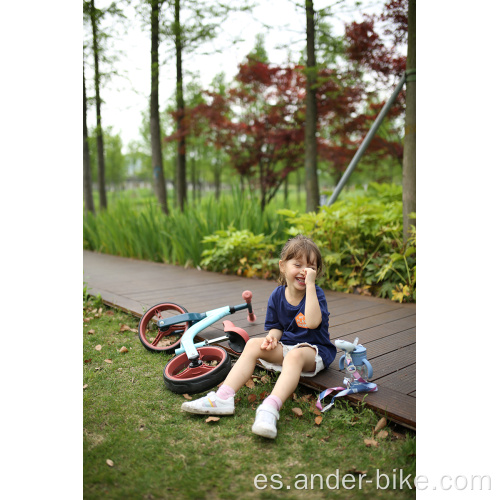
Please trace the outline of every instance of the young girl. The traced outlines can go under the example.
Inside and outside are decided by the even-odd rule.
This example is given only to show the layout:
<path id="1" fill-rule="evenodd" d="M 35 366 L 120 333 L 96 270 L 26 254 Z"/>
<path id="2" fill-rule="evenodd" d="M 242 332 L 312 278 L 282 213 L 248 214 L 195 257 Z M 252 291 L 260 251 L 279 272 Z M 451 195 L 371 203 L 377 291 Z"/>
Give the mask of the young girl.
<path id="1" fill-rule="evenodd" d="M 324 293 L 315 283 L 316 278 L 322 271 L 322 259 L 319 249 L 313 241 L 299 234 L 287 242 L 281 252 L 279 285 L 272 293 L 269 299 L 265 322 L 266 338 L 252 338 L 248 341 L 240 357 L 217 392 L 213 392 L 195 401 L 182 403 L 181 410 L 199 414 L 224 415 L 234 414 L 234 395 L 251 377 L 258 359 L 266 368 L 271 368 L 281 373 L 272 392 L 257 409 L 255 421 L 251 431 L 261 436 L 273 439 L 278 435 L 276 425 L 282 404 L 293 392 L 297 386 L 301 376 L 311 377 L 329 366 L 336 356 L 336 349 L 329 339 L 329 314 Z"/>

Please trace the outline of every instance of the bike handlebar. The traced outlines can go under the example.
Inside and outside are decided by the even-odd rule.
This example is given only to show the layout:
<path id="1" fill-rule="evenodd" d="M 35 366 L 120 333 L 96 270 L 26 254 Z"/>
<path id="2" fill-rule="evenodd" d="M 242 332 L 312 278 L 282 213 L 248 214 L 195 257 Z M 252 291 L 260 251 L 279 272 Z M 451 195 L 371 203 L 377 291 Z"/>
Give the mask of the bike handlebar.
<path id="1" fill-rule="evenodd" d="M 252 297 L 252 292 L 248 290 L 247 290 L 242 293 L 242 297 L 248 305 L 248 311 L 247 320 L 252 323 L 256 321 L 256 317 L 254 313 L 253 312 L 251 301 Z"/>

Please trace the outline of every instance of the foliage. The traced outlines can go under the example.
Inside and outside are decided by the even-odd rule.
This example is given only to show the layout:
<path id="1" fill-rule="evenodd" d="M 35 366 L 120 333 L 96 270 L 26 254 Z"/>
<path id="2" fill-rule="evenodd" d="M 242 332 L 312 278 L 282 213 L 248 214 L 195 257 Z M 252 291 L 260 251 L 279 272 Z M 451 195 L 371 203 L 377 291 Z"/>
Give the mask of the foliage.
<path id="1" fill-rule="evenodd" d="M 416 472 L 415 434 L 392 425 L 385 427 L 388 434 L 383 440 L 376 436 L 378 447 L 366 447 L 364 440 L 370 437 L 380 417 L 364 406 L 354 408 L 339 400 L 317 425 L 314 403 L 318 394 L 301 386 L 283 405 L 277 439 L 272 441 L 253 435 L 251 430 L 256 408 L 274 385 L 277 376 L 256 369 L 250 383 L 238 392 L 236 415 L 207 423 L 207 416 L 186 414 L 179 410 L 185 396 L 166 391 L 161 373 L 170 356 L 154 355 L 143 348 L 136 334 L 138 319 L 117 310 L 106 307 L 91 298 L 83 309 L 84 322 L 82 343 L 83 397 L 83 496 L 86 500 L 107 498 L 116 500 L 165 498 L 186 499 L 220 499 L 275 498 L 277 493 L 270 485 L 270 474 L 281 473 L 284 483 L 281 492 L 291 498 L 302 498 L 304 492 L 293 485 L 296 474 L 321 474 L 324 480 L 338 468 L 341 476 L 366 474 L 362 490 L 355 484 L 350 484 L 355 490 L 339 487 L 334 496 L 340 500 L 379 495 L 374 481 L 379 473 L 392 477 L 394 468 L 402 469 L 405 477 Z M 416 492 L 405 487 L 384 489 L 383 496 L 388 499 L 413 499 Z M 309 498 L 327 498 L 333 494 L 325 486 L 323 492 L 316 481 L 314 490 L 306 492 Z M 269 481 L 267 488 L 261 491 L 255 488 L 254 479 L 259 472 L 266 474 Z M 120 351 L 125 346 L 128 352 Z"/>
<path id="2" fill-rule="evenodd" d="M 111 184 L 118 185 L 125 180 L 127 167 L 125 157 L 122 153 L 122 142 L 120 136 L 112 133 L 111 127 L 103 131 L 104 145 L 104 151 L 106 162 L 105 180 L 107 185 Z M 92 178 L 93 182 L 97 182 L 98 178 L 97 153 L 96 129 L 90 129 L 88 141 L 90 153 Z"/>
<path id="3" fill-rule="evenodd" d="M 256 234 L 265 234 L 271 237 L 283 238 L 286 223 L 275 212 L 272 207 L 262 212 L 254 195 L 250 192 L 242 192 L 235 188 L 231 195 L 224 195 L 217 201 L 213 195 L 209 195 L 200 201 L 187 207 L 183 213 L 175 208 L 169 216 L 164 215 L 156 204 L 150 199 L 143 205 L 135 205 L 126 198 L 119 198 L 107 212 L 94 215 L 90 214 L 84 218 L 83 227 L 84 248 L 105 253 L 160 262 L 166 262 L 195 267 L 201 264 L 204 247 L 202 241 L 204 237 L 213 234 L 217 231 L 233 227 L 237 230 L 248 230 Z"/>
<path id="4" fill-rule="evenodd" d="M 203 251 L 202 255 L 204 258 L 201 263 L 202 267 L 212 271 L 220 271 L 224 273 L 233 272 L 236 270 L 236 274 L 251 277 L 257 275 L 264 277 L 271 276 L 272 268 L 269 261 L 272 260 L 275 248 L 273 244 L 265 242 L 270 240 L 262 234 L 256 235 L 246 229 L 238 231 L 231 227 L 229 229 L 218 231 L 212 235 L 204 237 L 203 243 L 211 247 Z"/>

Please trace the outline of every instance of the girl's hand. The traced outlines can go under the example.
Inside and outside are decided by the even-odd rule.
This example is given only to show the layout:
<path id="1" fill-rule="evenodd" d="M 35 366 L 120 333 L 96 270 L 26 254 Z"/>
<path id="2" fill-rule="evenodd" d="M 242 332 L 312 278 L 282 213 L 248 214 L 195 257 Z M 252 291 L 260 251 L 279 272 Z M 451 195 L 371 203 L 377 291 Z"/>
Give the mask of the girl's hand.
<path id="1" fill-rule="evenodd" d="M 317 273 L 318 272 L 311 268 L 304 268 L 305 278 L 305 282 L 306 286 L 309 284 L 315 284 L 315 281 Z"/>
<path id="2" fill-rule="evenodd" d="M 268 334 L 261 345 L 261 349 L 264 350 L 272 350 L 276 348 L 277 346 L 278 340 L 274 337 L 269 334 Z"/>

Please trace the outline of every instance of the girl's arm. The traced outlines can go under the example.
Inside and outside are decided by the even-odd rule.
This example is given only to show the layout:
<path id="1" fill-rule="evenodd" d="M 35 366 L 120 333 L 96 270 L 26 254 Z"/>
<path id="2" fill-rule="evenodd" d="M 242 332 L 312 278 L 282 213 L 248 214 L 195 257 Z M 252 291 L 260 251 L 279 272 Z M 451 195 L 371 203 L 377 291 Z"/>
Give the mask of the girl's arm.
<path id="1" fill-rule="evenodd" d="M 306 285 L 305 319 L 308 330 L 309 329 L 315 329 L 321 324 L 322 318 L 321 310 L 317 296 L 315 283 L 316 271 L 311 268 L 306 268 L 306 277 L 305 281 Z"/>
<path id="2" fill-rule="evenodd" d="M 261 349 L 266 350 L 271 350 L 275 348 L 283 333 L 281 330 L 277 329 L 271 329 L 268 333 L 266 337 L 261 345 Z"/>

